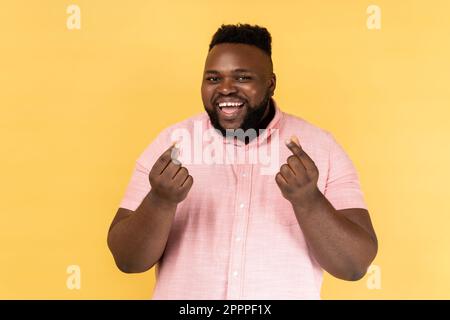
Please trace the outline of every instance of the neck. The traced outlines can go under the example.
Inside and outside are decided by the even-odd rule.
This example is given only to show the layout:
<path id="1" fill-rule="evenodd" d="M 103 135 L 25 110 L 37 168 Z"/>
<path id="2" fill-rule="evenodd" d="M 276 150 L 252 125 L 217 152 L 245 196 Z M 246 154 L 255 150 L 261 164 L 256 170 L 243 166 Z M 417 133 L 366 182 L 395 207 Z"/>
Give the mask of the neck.
<path id="1" fill-rule="evenodd" d="M 261 121 L 259 123 L 258 127 L 254 129 L 256 129 L 256 136 L 255 138 L 259 136 L 261 128 L 262 129 L 266 129 L 274 117 L 275 115 L 275 107 L 271 98 L 269 101 Z M 244 139 L 246 144 L 250 143 L 252 141 L 249 139 Z"/>
<path id="2" fill-rule="evenodd" d="M 266 129 L 267 127 L 273 119 L 275 114 L 275 107 L 273 103 L 272 99 L 269 99 L 269 102 L 263 117 L 260 123 L 259 128 L 262 129 Z"/>

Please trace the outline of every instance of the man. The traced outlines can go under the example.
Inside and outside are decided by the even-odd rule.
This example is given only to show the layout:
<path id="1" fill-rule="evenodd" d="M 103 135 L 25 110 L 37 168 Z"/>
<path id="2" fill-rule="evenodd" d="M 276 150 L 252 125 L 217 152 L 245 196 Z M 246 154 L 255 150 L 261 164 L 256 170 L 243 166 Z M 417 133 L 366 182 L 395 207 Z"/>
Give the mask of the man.
<path id="1" fill-rule="evenodd" d="M 282 112 L 273 98 L 276 82 L 271 57 L 271 37 L 267 29 L 258 26 L 238 25 L 221 25 L 213 37 L 205 64 L 201 93 L 206 112 L 177 124 L 163 131 L 139 158 L 126 193 L 109 231 L 108 244 L 119 269 L 127 273 L 144 272 L 156 265 L 157 279 L 153 299 L 319 299 L 323 269 L 338 278 L 351 281 L 361 279 L 377 253 L 377 241 L 352 162 L 330 133 L 316 127 L 304 120 Z M 183 163 L 179 155 L 197 153 L 212 137 L 220 142 L 226 157 L 237 151 L 246 155 L 273 146 L 277 146 L 270 159 L 281 159 L 273 173 L 263 172 L 264 164 L 253 161 L 208 161 Z M 199 130 L 213 129 L 214 133 L 207 139 L 181 148 L 173 145 L 175 131 L 184 130 L 195 140 Z M 233 134 L 234 130 L 254 133 L 249 135 Z"/>

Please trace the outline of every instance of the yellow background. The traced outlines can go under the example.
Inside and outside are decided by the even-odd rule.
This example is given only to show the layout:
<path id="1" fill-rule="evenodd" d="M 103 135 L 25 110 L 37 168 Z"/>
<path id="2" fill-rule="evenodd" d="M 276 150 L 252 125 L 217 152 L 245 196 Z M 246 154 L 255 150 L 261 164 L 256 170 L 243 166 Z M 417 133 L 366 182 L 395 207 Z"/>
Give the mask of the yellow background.
<path id="1" fill-rule="evenodd" d="M 381 268 L 381 290 L 370 290 L 367 286 L 368 276 L 356 283 L 342 281 L 325 276 L 322 294 L 323 299 L 351 298 L 372 299 L 413 298 L 450 298 L 450 206 L 448 189 L 450 154 L 449 104 L 450 100 L 450 2 L 446 0 L 350 1 L 154 1 L 50 1 L 3 0 L 0 5 L 0 125 L 1 149 L 0 298 L 87 298 L 149 298 L 155 281 L 153 271 L 137 275 L 124 275 L 117 270 L 106 245 L 107 231 L 129 179 L 135 160 L 161 129 L 203 110 L 200 95 L 200 83 L 209 40 L 220 24 L 244 22 L 266 26 L 273 36 L 273 58 L 278 81 L 275 97 L 284 111 L 298 115 L 332 132 L 349 154 L 357 167 L 379 240 L 379 253 L 374 263 Z M 368 30 L 366 9 L 371 4 L 379 5 L 382 11 L 382 30 Z M 81 30 L 68 30 L 66 8 L 73 3 L 81 7 Z M 66 267 L 73 264 L 81 267 L 81 290 L 68 290 Z"/>

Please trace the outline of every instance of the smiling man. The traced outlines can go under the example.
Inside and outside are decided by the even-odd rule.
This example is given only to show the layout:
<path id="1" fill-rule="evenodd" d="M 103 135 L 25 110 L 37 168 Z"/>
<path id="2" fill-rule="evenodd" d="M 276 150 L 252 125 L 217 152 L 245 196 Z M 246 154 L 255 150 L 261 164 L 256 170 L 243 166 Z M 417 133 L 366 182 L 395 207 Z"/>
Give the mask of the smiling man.
<path id="1" fill-rule="evenodd" d="M 119 270 L 128 273 L 144 272 L 156 265 L 157 280 L 153 299 L 320 299 L 323 269 L 339 279 L 353 281 L 362 278 L 377 252 L 377 241 L 364 200 L 356 171 L 350 159 L 331 134 L 298 117 L 283 113 L 273 97 L 276 83 L 271 56 L 271 37 L 267 29 L 258 26 L 238 25 L 222 25 L 213 36 L 206 59 L 201 91 L 205 112 L 166 129 L 147 147 L 138 159 L 127 190 L 109 230 L 108 244 Z M 268 146 L 278 146 L 276 159 L 282 159 L 273 174 L 260 174 L 261 163 L 185 163 L 178 161 L 179 149 L 173 145 L 173 132 L 182 129 L 195 136 L 197 127 L 207 130 L 211 129 L 227 153 L 240 151 L 247 154 Z M 190 150 L 180 150 L 188 153 L 197 152 L 198 144 L 194 144 Z M 208 139 L 200 139 L 201 143 L 206 144 Z"/>

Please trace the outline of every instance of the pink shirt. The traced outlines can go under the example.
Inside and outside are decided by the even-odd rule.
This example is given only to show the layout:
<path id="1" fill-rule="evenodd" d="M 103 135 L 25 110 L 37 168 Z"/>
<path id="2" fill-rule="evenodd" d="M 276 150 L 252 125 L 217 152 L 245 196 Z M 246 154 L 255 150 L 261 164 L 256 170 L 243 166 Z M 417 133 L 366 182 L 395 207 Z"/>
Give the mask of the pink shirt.
<path id="1" fill-rule="evenodd" d="M 203 134 L 212 128 L 206 112 L 188 119 L 166 129 L 149 145 L 137 160 L 135 168 L 120 207 L 135 211 L 150 189 L 148 174 L 155 161 L 171 144 L 174 132 L 190 133 L 190 144 L 181 142 L 182 154 L 179 159 L 194 178 L 194 183 L 186 199 L 178 205 L 173 224 L 164 254 L 156 267 L 157 282 L 152 299 L 320 299 L 323 271 L 309 251 L 291 205 L 282 195 L 275 181 L 275 174 L 291 153 L 283 142 L 294 134 L 298 137 L 304 150 L 314 161 L 319 170 L 318 187 L 337 210 L 348 208 L 366 208 L 356 171 L 350 159 L 331 134 L 297 117 L 284 113 L 276 105 L 276 113 L 266 132 L 246 146 L 225 139 L 216 132 L 209 136 Z M 267 161 L 237 161 L 238 157 L 230 163 L 218 160 L 214 162 L 197 159 L 211 150 L 211 139 L 221 144 L 225 155 L 230 156 L 230 152 L 242 152 L 247 156 L 256 154 L 261 150 L 272 150 L 270 166 Z"/>

